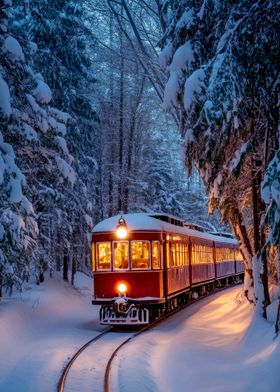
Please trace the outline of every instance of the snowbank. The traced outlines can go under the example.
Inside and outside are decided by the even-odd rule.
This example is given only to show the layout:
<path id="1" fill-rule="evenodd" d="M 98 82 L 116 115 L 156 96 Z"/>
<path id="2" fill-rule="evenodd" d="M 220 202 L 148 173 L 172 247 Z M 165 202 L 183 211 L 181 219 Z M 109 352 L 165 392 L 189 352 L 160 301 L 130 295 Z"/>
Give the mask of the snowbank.
<path id="1" fill-rule="evenodd" d="M 1 349 L 0 362 L 0 391 L 12 391 L 31 392 L 36 391 L 45 392 L 54 391 L 62 369 L 70 355 L 74 354 L 75 350 L 100 331 L 98 308 L 91 305 L 92 285 L 92 280 L 83 274 L 77 273 L 76 289 L 58 279 L 48 279 L 41 286 L 29 285 L 21 295 L 16 293 L 13 297 L 5 298 L 0 304 L 0 345 Z"/>

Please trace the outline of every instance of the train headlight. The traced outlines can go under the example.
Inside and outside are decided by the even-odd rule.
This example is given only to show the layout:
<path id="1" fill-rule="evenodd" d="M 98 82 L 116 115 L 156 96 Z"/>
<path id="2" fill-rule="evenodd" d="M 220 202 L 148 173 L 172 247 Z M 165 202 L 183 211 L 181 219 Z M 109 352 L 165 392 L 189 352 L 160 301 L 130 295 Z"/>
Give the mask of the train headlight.
<path id="1" fill-rule="evenodd" d="M 118 290 L 119 294 L 125 295 L 124 294 L 126 293 L 127 289 L 127 288 L 126 284 L 122 283 L 121 282 L 118 286 Z"/>
<path id="2" fill-rule="evenodd" d="M 116 230 L 116 234 L 119 239 L 123 239 L 127 237 L 128 232 L 127 228 L 126 223 L 123 217 L 122 216 L 119 220 Z"/>
<path id="3" fill-rule="evenodd" d="M 126 238 L 127 234 L 127 232 L 126 228 L 122 227 L 121 227 L 117 229 L 116 233 L 118 238 L 122 239 Z"/>

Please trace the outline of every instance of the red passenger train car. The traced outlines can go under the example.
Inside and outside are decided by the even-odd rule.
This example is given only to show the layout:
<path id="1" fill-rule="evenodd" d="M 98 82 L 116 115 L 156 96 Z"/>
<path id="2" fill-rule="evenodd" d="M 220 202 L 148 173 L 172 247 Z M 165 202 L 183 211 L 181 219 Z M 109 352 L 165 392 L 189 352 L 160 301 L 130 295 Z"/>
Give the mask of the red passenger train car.
<path id="1" fill-rule="evenodd" d="M 244 264 L 235 239 L 211 234 L 195 230 L 178 218 L 169 215 L 159 214 L 138 213 L 134 214 L 119 215 L 105 220 L 95 226 L 92 233 L 92 256 L 94 283 L 94 294 L 92 303 L 101 305 L 100 314 L 100 320 L 102 324 L 118 325 L 123 324 L 131 325 L 146 324 L 170 310 L 194 297 L 211 290 L 216 286 L 222 285 L 243 279 Z"/>

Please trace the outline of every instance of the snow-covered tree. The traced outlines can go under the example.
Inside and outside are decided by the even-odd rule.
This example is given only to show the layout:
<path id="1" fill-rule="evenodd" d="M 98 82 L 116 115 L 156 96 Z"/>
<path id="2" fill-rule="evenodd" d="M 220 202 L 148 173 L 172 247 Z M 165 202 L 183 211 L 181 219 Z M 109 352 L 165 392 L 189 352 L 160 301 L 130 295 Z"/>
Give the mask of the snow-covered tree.
<path id="1" fill-rule="evenodd" d="M 37 50 L 33 57 L 35 66 L 41 72 L 52 91 L 52 103 L 71 115 L 72 121 L 65 137 L 69 151 L 73 159 L 73 166 L 77 174 L 72 190 L 63 192 L 63 198 L 62 209 L 58 213 L 57 221 L 64 230 L 59 230 L 56 224 L 53 228 L 47 220 L 46 224 L 49 228 L 49 232 L 57 232 L 59 240 L 53 240 L 54 254 L 59 252 L 62 258 L 64 253 L 75 253 L 75 259 L 80 258 L 82 269 L 83 261 L 89 254 L 88 232 L 90 232 L 93 222 L 99 220 L 99 182 L 97 162 L 96 158 L 99 146 L 97 117 L 94 107 L 94 85 L 95 81 L 90 54 L 93 49 L 94 38 L 91 31 L 86 27 L 83 3 L 70 2 L 62 0 L 55 1 L 30 1 L 27 6 L 18 1 L 17 17 L 13 24 L 14 31 L 19 34 L 24 33 L 26 38 L 36 42 Z M 62 144 L 59 148 L 63 150 Z"/>
<path id="2" fill-rule="evenodd" d="M 245 259 L 246 270 L 245 279 L 245 291 L 250 298 L 266 306 L 269 302 L 267 267 L 266 234 L 261 224 L 267 210 L 260 196 L 261 182 L 268 164 L 278 147 L 277 131 L 279 118 L 275 87 L 279 71 L 278 63 L 279 55 L 279 11 L 279 2 L 272 1 L 228 2 L 214 2 L 210 0 L 201 1 L 165 1 L 161 7 L 161 15 L 166 27 L 162 40 L 161 65 L 168 75 L 164 97 L 165 110 L 180 110 L 180 130 L 185 139 L 186 151 L 186 163 L 189 168 L 196 166 L 204 181 L 209 197 L 209 209 L 211 213 L 216 207 L 221 211 L 222 217 L 230 222 L 240 242 L 240 247 Z M 279 176 L 279 168 L 272 164 L 266 175 L 266 183 Z M 274 243 L 279 246 L 279 231 L 278 238 L 274 237 Z M 262 290 L 259 289 L 259 280 L 262 284 Z M 254 292 L 248 293 L 254 287 Z"/>
<path id="3" fill-rule="evenodd" d="M 15 202 L 21 203 L 23 207 L 18 207 L 18 211 L 25 208 L 25 214 L 35 216 L 39 229 L 39 235 L 36 241 L 36 251 L 31 260 L 32 271 L 38 276 L 48 264 L 52 269 L 53 263 L 50 242 L 54 237 L 48 237 L 49 225 L 45 225 L 47 213 L 54 221 L 57 212 L 56 208 L 62 207 L 64 200 L 63 195 L 70 190 L 75 182 L 75 173 L 72 167 L 73 157 L 69 154 L 65 138 L 66 132 L 66 125 L 71 119 L 69 115 L 49 106 L 53 94 L 41 75 L 33 71 L 32 57 L 37 48 L 34 43 L 23 38 L 19 35 L 15 36 L 8 23 L 13 18 L 16 8 L 12 7 L 10 2 L 3 2 L 1 8 L 2 13 L 0 42 L 1 62 L 1 118 L 2 132 L 5 142 L 3 146 L 11 145 L 14 152 L 9 153 L 16 162 L 20 170 L 13 169 L 11 164 L 10 175 L 15 178 L 19 177 L 19 172 L 23 173 L 21 180 L 17 180 L 18 185 L 25 183 L 25 198 L 22 203 L 19 195 Z M 17 259 L 24 260 L 28 257 L 26 252 L 19 253 L 14 246 Z M 38 234 L 35 222 L 31 221 L 25 225 L 27 232 L 32 222 L 33 233 Z M 24 229 L 24 219 L 18 219 L 22 230 Z M 6 168 L 5 175 L 9 174 Z M 35 235 L 30 235 L 31 239 Z M 10 263 L 15 261 L 10 259 Z M 32 205 L 28 201 L 32 201 Z"/>

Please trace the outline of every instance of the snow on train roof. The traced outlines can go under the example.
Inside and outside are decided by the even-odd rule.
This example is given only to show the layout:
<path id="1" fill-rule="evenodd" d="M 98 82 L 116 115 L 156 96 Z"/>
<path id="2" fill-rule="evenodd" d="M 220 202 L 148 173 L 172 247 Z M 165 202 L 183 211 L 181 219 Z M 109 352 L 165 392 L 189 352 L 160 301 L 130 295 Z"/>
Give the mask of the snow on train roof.
<path id="1" fill-rule="evenodd" d="M 120 214 L 104 220 L 99 223 L 93 228 L 92 233 L 101 233 L 115 230 L 121 217 L 125 219 L 128 231 L 165 231 L 171 233 L 182 234 L 190 236 L 193 236 L 213 241 L 218 242 L 237 244 L 237 241 L 234 239 L 222 237 L 203 232 L 201 232 L 166 222 L 160 219 L 160 217 L 170 217 L 171 219 L 175 219 L 183 224 L 183 221 L 173 216 L 167 214 L 139 213 L 132 213 L 128 214 Z"/>

